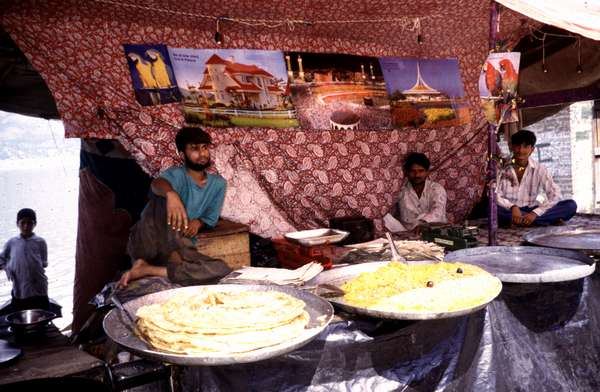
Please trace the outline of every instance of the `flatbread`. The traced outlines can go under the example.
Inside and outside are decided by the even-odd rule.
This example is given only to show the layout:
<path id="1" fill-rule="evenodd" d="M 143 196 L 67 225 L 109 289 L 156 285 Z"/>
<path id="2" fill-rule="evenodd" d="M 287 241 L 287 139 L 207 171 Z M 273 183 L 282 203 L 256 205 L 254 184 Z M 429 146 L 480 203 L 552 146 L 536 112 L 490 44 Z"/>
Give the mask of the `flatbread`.
<path id="1" fill-rule="evenodd" d="M 499 280 L 484 270 L 474 265 L 462 263 L 452 263 L 408 264 L 396 262 L 391 262 L 375 271 L 364 273 L 343 285 L 341 289 L 345 290 L 344 301 L 350 305 L 370 309 L 394 312 L 430 312 L 434 313 L 458 311 L 475 307 L 489 302 L 500 293 L 502 285 Z"/>
<path id="2" fill-rule="evenodd" d="M 287 294 L 275 291 L 248 292 L 215 292 L 200 289 L 197 293 L 181 293 L 163 303 L 140 307 L 136 313 L 138 329 L 144 339 L 151 345 L 160 350 L 191 355 L 214 353 L 239 353 L 279 344 L 301 334 L 309 322 L 309 314 L 304 310 L 305 302 Z"/>

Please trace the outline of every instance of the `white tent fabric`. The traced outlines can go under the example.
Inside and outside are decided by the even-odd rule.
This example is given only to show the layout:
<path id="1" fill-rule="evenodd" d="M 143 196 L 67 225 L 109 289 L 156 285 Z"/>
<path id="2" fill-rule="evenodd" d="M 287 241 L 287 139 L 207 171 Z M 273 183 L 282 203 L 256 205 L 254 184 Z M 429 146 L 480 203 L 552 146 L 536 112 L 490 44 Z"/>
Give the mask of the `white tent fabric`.
<path id="1" fill-rule="evenodd" d="M 500 4 L 538 21 L 570 31 L 595 40 L 600 40 L 600 0 L 495 0 Z"/>

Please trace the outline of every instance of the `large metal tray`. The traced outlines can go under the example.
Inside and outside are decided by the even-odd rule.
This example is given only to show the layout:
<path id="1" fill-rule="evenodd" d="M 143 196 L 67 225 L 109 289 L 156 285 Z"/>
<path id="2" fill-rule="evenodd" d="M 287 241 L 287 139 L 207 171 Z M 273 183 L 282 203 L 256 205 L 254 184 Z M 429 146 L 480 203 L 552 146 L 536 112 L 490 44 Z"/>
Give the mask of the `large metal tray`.
<path id="1" fill-rule="evenodd" d="M 232 354 L 222 354 L 216 353 L 203 356 L 191 356 L 160 351 L 150 346 L 133 332 L 131 324 L 119 309 L 113 309 L 106 316 L 103 322 L 103 327 L 110 339 L 141 357 L 174 364 L 190 366 L 205 365 L 221 365 L 254 362 L 282 355 L 292 351 L 306 344 L 314 338 L 329 324 L 333 317 L 333 309 L 330 303 L 316 295 L 309 292 L 282 286 L 223 284 L 219 285 L 200 286 L 204 289 L 215 292 L 266 291 L 279 291 L 304 301 L 306 305 L 305 310 L 309 313 L 310 319 L 309 323 L 303 334 L 284 343 L 244 353 Z M 125 303 L 124 306 L 131 314 L 135 314 L 138 308 L 145 305 L 166 301 L 177 293 L 198 290 L 198 286 L 190 286 L 150 294 Z"/>
<path id="2" fill-rule="evenodd" d="M 585 277 L 593 273 L 595 269 L 595 264 L 591 258 L 577 251 L 530 246 L 492 246 L 464 249 L 448 253 L 444 259 L 449 262 L 461 262 L 478 265 L 504 282 L 519 283 L 535 283 L 568 281 Z"/>
<path id="3" fill-rule="evenodd" d="M 600 252 L 600 226 L 573 225 L 575 226 L 544 227 L 535 229 L 525 233 L 524 240 L 532 244 L 548 247 L 555 248 L 596 252 Z"/>
<path id="4" fill-rule="evenodd" d="M 327 299 L 337 307 L 348 312 L 383 319 L 410 320 L 421 320 L 450 318 L 469 314 L 483 308 L 500 293 L 500 289 L 489 301 L 474 307 L 448 312 L 393 312 L 377 310 L 354 306 L 345 302 L 343 296 L 335 297 L 327 297 Z M 326 284 L 335 286 L 339 288 L 348 281 L 353 279 L 362 273 L 367 272 L 372 272 L 390 262 L 369 262 L 332 269 L 321 273 L 311 281 L 307 282 L 307 285 L 319 285 Z M 412 262 L 413 263 L 431 263 L 431 260 Z"/>

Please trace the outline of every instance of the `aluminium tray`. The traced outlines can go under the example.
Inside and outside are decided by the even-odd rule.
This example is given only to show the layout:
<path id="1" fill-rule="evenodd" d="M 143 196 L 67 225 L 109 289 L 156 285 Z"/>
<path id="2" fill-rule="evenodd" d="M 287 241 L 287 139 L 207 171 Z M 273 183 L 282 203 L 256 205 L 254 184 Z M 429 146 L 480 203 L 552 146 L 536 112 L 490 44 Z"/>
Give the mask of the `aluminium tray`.
<path id="1" fill-rule="evenodd" d="M 532 246 L 490 246 L 464 249 L 448 253 L 445 257 L 445 261 L 454 262 L 458 261 L 479 266 L 498 278 L 503 282 L 512 283 L 537 283 L 569 281 L 585 277 L 593 273 L 595 269 L 595 263 L 590 257 L 576 251 Z"/>
<path id="2" fill-rule="evenodd" d="M 306 344 L 316 337 L 329 324 L 333 317 L 333 309 L 330 303 L 313 293 L 283 286 L 263 285 L 221 284 L 223 285 L 192 286 L 162 291 L 146 295 L 128 302 L 123 305 L 131 314 L 135 315 L 138 308 L 142 306 L 165 301 L 178 293 L 197 290 L 199 287 L 214 292 L 267 291 L 279 291 L 304 301 L 306 305 L 305 309 L 309 314 L 310 318 L 308 326 L 301 335 L 280 344 L 243 353 L 231 354 L 214 353 L 201 356 L 194 356 L 161 351 L 150 346 L 133 332 L 131 323 L 129 323 L 126 316 L 118 309 L 111 310 L 106 316 L 103 322 L 103 327 L 110 339 L 141 357 L 179 365 L 191 366 L 210 365 L 221 365 L 254 362 L 282 355 L 292 351 Z"/>

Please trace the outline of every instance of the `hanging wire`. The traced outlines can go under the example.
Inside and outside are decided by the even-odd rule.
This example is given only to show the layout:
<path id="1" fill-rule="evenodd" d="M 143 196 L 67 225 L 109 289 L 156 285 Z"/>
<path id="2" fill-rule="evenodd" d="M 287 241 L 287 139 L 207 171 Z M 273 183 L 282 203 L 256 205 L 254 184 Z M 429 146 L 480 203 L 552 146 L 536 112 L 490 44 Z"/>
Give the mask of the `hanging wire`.
<path id="1" fill-rule="evenodd" d="M 431 15 L 415 17 L 398 17 L 374 19 L 352 19 L 330 20 L 309 20 L 289 18 L 283 19 L 260 19 L 250 18 L 228 17 L 189 12 L 151 6 L 124 3 L 116 0 L 91 0 L 97 3 L 160 13 L 166 13 L 184 17 L 208 19 L 218 22 L 225 21 L 247 26 L 257 26 L 271 28 L 276 28 L 286 26 L 292 32 L 297 24 L 306 26 L 319 25 L 360 24 L 380 24 L 384 23 L 400 25 L 405 30 L 416 31 L 420 31 L 420 21 L 424 20 L 442 17 L 442 15 Z"/>
<path id="2" fill-rule="evenodd" d="M 542 71 L 545 73 L 549 72 L 545 62 L 545 43 L 546 35 L 545 32 L 542 38 Z"/>
<path id="3" fill-rule="evenodd" d="M 577 61 L 577 65 L 576 70 L 578 74 L 581 74 L 583 72 L 583 68 L 581 62 L 581 39 L 582 38 L 578 37 L 577 44 L 577 52 L 578 50 L 577 57 L 578 55 Z"/>

